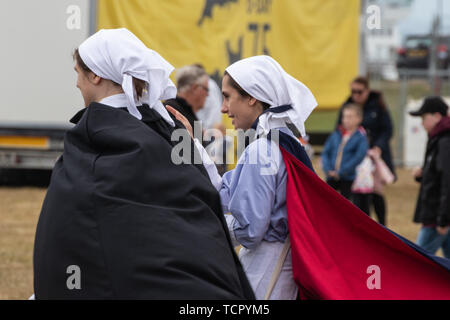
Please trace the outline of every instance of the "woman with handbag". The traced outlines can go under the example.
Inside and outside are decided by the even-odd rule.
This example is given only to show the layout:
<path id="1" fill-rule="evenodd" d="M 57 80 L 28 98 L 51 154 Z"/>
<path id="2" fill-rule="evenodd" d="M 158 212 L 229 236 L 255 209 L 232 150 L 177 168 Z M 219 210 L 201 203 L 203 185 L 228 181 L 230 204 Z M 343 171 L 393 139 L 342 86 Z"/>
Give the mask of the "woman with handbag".
<path id="1" fill-rule="evenodd" d="M 366 77 L 358 76 L 350 83 L 351 94 L 344 104 L 351 103 L 356 103 L 362 105 L 363 109 L 363 116 L 362 127 L 366 130 L 369 142 L 369 148 L 374 152 L 379 153 L 381 158 L 395 177 L 395 170 L 392 158 L 392 154 L 389 142 L 392 136 L 393 130 L 392 121 L 387 107 L 385 103 L 381 92 L 370 89 L 369 81 Z M 359 206 L 366 212 L 370 212 L 370 207 L 373 206 L 380 223 L 385 224 L 387 212 L 385 199 L 383 194 L 373 192 L 369 194 L 365 194 L 357 200 Z M 337 125 L 340 125 L 342 121 L 342 108 L 338 117 Z"/>

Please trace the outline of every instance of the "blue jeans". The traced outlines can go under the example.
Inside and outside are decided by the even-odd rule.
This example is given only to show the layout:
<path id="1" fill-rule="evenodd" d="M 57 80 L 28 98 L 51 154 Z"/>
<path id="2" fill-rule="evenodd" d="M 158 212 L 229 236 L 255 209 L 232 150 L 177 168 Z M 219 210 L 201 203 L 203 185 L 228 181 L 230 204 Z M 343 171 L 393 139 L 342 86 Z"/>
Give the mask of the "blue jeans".
<path id="1" fill-rule="evenodd" d="M 434 227 L 424 227 L 423 225 L 419 232 L 417 240 L 417 244 L 425 250 L 434 255 L 440 247 L 442 247 L 443 253 L 446 258 L 450 258 L 450 231 L 445 235 L 440 235 Z"/>

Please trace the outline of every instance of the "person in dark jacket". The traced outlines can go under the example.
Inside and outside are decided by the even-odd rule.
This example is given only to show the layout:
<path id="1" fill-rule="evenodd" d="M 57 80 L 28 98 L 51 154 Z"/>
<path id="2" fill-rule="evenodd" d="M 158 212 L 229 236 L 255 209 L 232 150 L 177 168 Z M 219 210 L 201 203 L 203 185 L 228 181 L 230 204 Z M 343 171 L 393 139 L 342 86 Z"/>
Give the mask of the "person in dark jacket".
<path id="1" fill-rule="evenodd" d="M 362 111 L 360 106 L 353 104 L 347 104 L 343 110 L 343 124 L 329 136 L 325 144 L 322 154 L 322 168 L 327 177 L 327 183 L 336 190 L 339 190 L 342 195 L 348 199 L 351 199 L 351 187 L 356 176 L 356 168 L 363 160 L 368 150 L 368 144 L 366 135 L 364 129 L 360 126 L 362 119 Z"/>
<path id="2" fill-rule="evenodd" d="M 368 137 L 370 149 L 376 153 L 380 153 L 383 160 L 395 176 L 395 169 L 393 164 L 392 155 L 389 143 L 393 133 L 393 128 L 390 115 L 381 93 L 370 89 L 369 82 L 367 78 L 359 76 L 352 81 L 351 86 L 351 96 L 345 101 L 344 105 L 351 102 L 359 104 L 363 106 L 363 116 L 362 125 L 366 132 Z M 386 206 L 384 196 L 376 193 L 364 195 L 359 199 L 359 204 L 360 208 L 366 208 L 364 211 L 370 215 L 370 205 L 372 204 L 378 219 L 381 224 L 386 224 Z M 340 125 L 342 120 L 342 107 L 338 119 L 338 125 Z"/>
<path id="3" fill-rule="evenodd" d="M 166 100 L 164 104 L 171 106 L 181 113 L 182 115 L 186 117 L 195 132 L 195 122 L 199 120 L 196 114 L 199 111 L 203 108 L 209 93 L 209 77 L 203 68 L 197 65 L 189 65 L 179 69 L 176 74 L 177 90 L 178 92 L 176 98 Z"/>
<path id="4" fill-rule="evenodd" d="M 414 222 L 423 224 L 418 235 L 417 244 L 434 255 L 441 246 L 446 258 L 450 258 L 450 236 L 449 232 L 450 226 L 450 117 L 447 115 L 448 107 L 440 97 L 427 97 L 418 111 L 410 112 L 410 116 L 422 116 L 422 124 L 427 132 L 429 137 L 426 148 L 424 163 L 421 170 L 415 173 L 416 180 L 421 183 L 414 218 Z"/>

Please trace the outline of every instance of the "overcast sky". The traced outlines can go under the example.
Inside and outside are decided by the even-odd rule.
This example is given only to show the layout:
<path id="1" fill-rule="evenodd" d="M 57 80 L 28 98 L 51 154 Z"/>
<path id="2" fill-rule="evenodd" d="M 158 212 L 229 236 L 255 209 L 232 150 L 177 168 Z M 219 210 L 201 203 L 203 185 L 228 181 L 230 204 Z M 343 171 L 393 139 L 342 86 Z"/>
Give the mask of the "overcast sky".
<path id="1" fill-rule="evenodd" d="M 399 27 L 403 35 L 412 34 L 418 34 L 429 33 L 431 30 L 432 20 L 434 16 L 437 12 L 437 7 L 440 0 L 413 0 L 413 4 L 409 15 L 404 21 L 400 22 Z M 442 32 L 446 34 L 450 34 L 450 1 L 446 0 L 442 0 L 443 12 Z"/>

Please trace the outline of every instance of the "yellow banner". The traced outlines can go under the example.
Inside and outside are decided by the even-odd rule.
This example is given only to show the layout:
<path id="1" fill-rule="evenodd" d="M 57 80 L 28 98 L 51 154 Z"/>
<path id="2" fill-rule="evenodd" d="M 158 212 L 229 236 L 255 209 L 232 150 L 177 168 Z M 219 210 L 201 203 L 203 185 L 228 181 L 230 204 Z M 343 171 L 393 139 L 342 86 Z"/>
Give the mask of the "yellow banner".
<path id="1" fill-rule="evenodd" d="M 319 108 L 325 109 L 336 108 L 342 104 L 349 92 L 349 83 L 358 72 L 359 42 L 359 20 L 360 0 L 354 0 L 114 0 L 98 0 L 98 29 L 125 27 L 132 31 L 150 48 L 158 52 L 173 65 L 177 68 L 187 64 L 201 63 L 215 79 L 220 79 L 226 67 L 237 60 L 254 55 L 267 54 L 276 59 L 288 73 L 304 83 L 311 89 L 319 103 Z"/>

